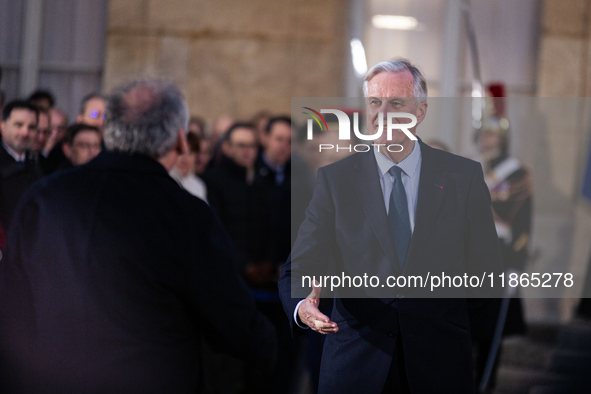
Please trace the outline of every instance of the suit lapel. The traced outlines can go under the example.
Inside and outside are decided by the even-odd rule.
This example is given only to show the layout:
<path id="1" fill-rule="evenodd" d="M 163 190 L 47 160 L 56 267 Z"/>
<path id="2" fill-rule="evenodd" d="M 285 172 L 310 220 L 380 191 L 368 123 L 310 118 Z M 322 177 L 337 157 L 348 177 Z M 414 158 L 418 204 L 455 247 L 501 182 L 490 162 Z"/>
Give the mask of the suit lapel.
<path id="1" fill-rule="evenodd" d="M 394 245 L 392 233 L 390 227 L 379 180 L 377 164 L 374 155 L 373 150 L 367 153 L 359 154 L 351 179 L 352 183 L 359 198 L 374 234 L 383 250 L 386 256 L 390 261 L 397 275 L 401 275 L 400 266 Z"/>
<path id="2" fill-rule="evenodd" d="M 24 170 L 25 168 L 25 162 L 18 162 L 9 154 L 0 142 L 0 178 L 6 178 Z"/>
<path id="3" fill-rule="evenodd" d="M 421 150 L 422 159 L 415 217 L 415 225 L 404 269 L 405 273 L 408 267 L 418 255 L 421 249 L 425 247 L 425 243 L 434 225 L 442 200 L 447 180 L 438 172 L 439 168 L 437 157 L 438 156 L 434 149 L 425 144 L 419 139 Z"/>

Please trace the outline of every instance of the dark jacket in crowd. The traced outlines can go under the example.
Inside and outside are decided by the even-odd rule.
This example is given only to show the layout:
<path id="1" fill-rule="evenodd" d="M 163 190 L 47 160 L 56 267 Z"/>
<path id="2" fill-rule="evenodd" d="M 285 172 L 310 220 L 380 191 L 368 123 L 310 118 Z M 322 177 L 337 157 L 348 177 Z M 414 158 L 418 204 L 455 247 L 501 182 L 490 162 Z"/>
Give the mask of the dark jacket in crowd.
<path id="1" fill-rule="evenodd" d="M 269 216 L 265 189 L 256 177 L 254 182 L 249 184 L 246 179 L 246 168 L 238 165 L 228 157 L 223 156 L 219 165 L 209 170 L 204 174 L 203 179 L 207 186 L 209 203 L 214 212 L 219 216 L 224 227 L 227 231 L 237 254 L 237 262 L 240 270 L 244 269 L 247 264 L 258 263 L 269 260 Z"/>
<path id="2" fill-rule="evenodd" d="M 28 158 L 23 162 L 18 162 L 9 154 L 0 142 L 0 223 L 3 229 L 8 232 L 13 214 L 20 198 L 28 187 L 37 180 L 42 177 L 42 172 L 36 163 Z"/>
<path id="3" fill-rule="evenodd" d="M 269 216 L 269 257 L 272 262 L 282 264 L 286 261 L 291 250 L 291 163 L 289 160 L 285 165 L 282 172 L 278 177 L 277 172 L 264 160 L 262 154 L 259 155 L 255 164 L 256 174 L 265 191 L 265 196 L 268 202 L 267 209 Z"/>
<path id="4" fill-rule="evenodd" d="M 200 341 L 203 336 L 214 350 L 242 358 L 264 370 L 273 363 L 275 341 L 273 327 L 258 311 L 236 269 L 230 243 L 218 220 L 205 203 L 179 187 L 160 164 L 151 158 L 113 153 L 103 153 L 86 165 L 57 173 L 38 182 L 24 195 L 15 215 L 4 258 L 0 266 L 0 391 L 22 393 L 74 392 L 79 393 L 195 393 L 200 380 Z"/>
<path id="5" fill-rule="evenodd" d="M 55 145 L 55 146 L 50 152 L 48 156 L 44 162 L 43 169 L 45 174 L 51 174 L 59 169 L 63 169 L 64 163 L 69 163 L 69 160 L 65 156 L 63 152 L 62 145 L 63 147 L 63 141 L 61 141 Z"/>

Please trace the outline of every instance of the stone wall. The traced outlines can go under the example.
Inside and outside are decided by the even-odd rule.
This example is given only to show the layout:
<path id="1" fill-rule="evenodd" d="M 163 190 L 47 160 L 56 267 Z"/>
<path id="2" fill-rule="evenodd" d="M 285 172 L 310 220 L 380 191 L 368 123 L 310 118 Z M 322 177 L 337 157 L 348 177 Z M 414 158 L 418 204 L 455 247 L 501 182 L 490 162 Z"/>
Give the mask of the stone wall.
<path id="1" fill-rule="evenodd" d="M 303 0 L 110 0 L 108 22 L 103 90 L 108 91 L 114 86 L 139 76 L 156 76 L 170 78 L 180 85 L 187 97 L 192 115 L 202 116 L 209 121 L 227 113 L 240 119 L 250 118 L 257 111 L 268 110 L 274 113 L 290 113 L 290 97 L 323 96 L 341 96 L 342 76 L 346 44 L 344 40 L 347 16 L 347 1 L 337 0 L 315 1 Z"/>
<path id="2" fill-rule="evenodd" d="M 545 97 L 575 97 L 591 95 L 591 52 L 589 51 L 591 43 L 591 0 L 545 0 L 543 16 L 543 32 L 541 46 L 539 76 L 539 95 Z"/>
<path id="3" fill-rule="evenodd" d="M 587 96 L 591 96 L 591 0 L 545 0 L 543 5 L 542 28 L 538 74 L 538 98 L 537 112 L 544 121 L 537 120 L 537 128 L 530 135 L 535 154 L 533 167 L 536 197 L 535 205 L 537 213 L 534 224 L 534 247 L 540 254 L 533 271 L 539 268 L 547 272 L 572 272 L 575 276 L 575 286 L 566 293 L 573 298 L 554 303 L 539 304 L 538 313 L 547 317 L 559 315 L 563 320 L 571 315 L 581 290 L 591 251 L 589 240 L 591 236 L 591 202 L 582 197 L 581 189 L 591 143 L 591 101 Z"/>

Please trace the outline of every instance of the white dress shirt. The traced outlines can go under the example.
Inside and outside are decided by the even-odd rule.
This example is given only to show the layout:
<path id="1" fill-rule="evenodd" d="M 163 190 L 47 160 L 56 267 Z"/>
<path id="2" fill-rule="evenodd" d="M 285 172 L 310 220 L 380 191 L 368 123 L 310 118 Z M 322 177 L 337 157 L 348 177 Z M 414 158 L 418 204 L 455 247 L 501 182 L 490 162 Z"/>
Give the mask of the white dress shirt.
<path id="1" fill-rule="evenodd" d="M 15 151 L 2 141 L 2 145 L 9 155 L 13 157 L 17 162 L 24 162 L 26 157 L 26 152 L 20 154 Z"/>
<path id="2" fill-rule="evenodd" d="M 185 176 L 181 175 L 174 167 L 169 173 L 172 178 L 177 181 L 178 184 L 190 193 L 208 203 L 207 198 L 207 189 L 205 184 L 203 180 L 199 177 L 193 174 L 189 174 Z"/>

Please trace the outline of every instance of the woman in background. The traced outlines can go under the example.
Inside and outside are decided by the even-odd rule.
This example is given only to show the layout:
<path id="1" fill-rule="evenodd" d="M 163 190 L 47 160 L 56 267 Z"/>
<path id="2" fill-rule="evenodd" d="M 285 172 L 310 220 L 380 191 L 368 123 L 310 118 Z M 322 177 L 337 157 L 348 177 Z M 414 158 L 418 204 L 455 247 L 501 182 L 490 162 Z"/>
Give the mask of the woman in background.
<path id="1" fill-rule="evenodd" d="M 170 176 L 177 181 L 177 183 L 190 193 L 207 202 L 207 191 L 206 186 L 202 179 L 195 174 L 195 166 L 200 150 L 200 137 L 196 134 L 192 132 L 188 132 L 186 137 L 188 148 L 188 152 L 182 155 L 180 155 L 175 166 L 170 172 Z"/>

